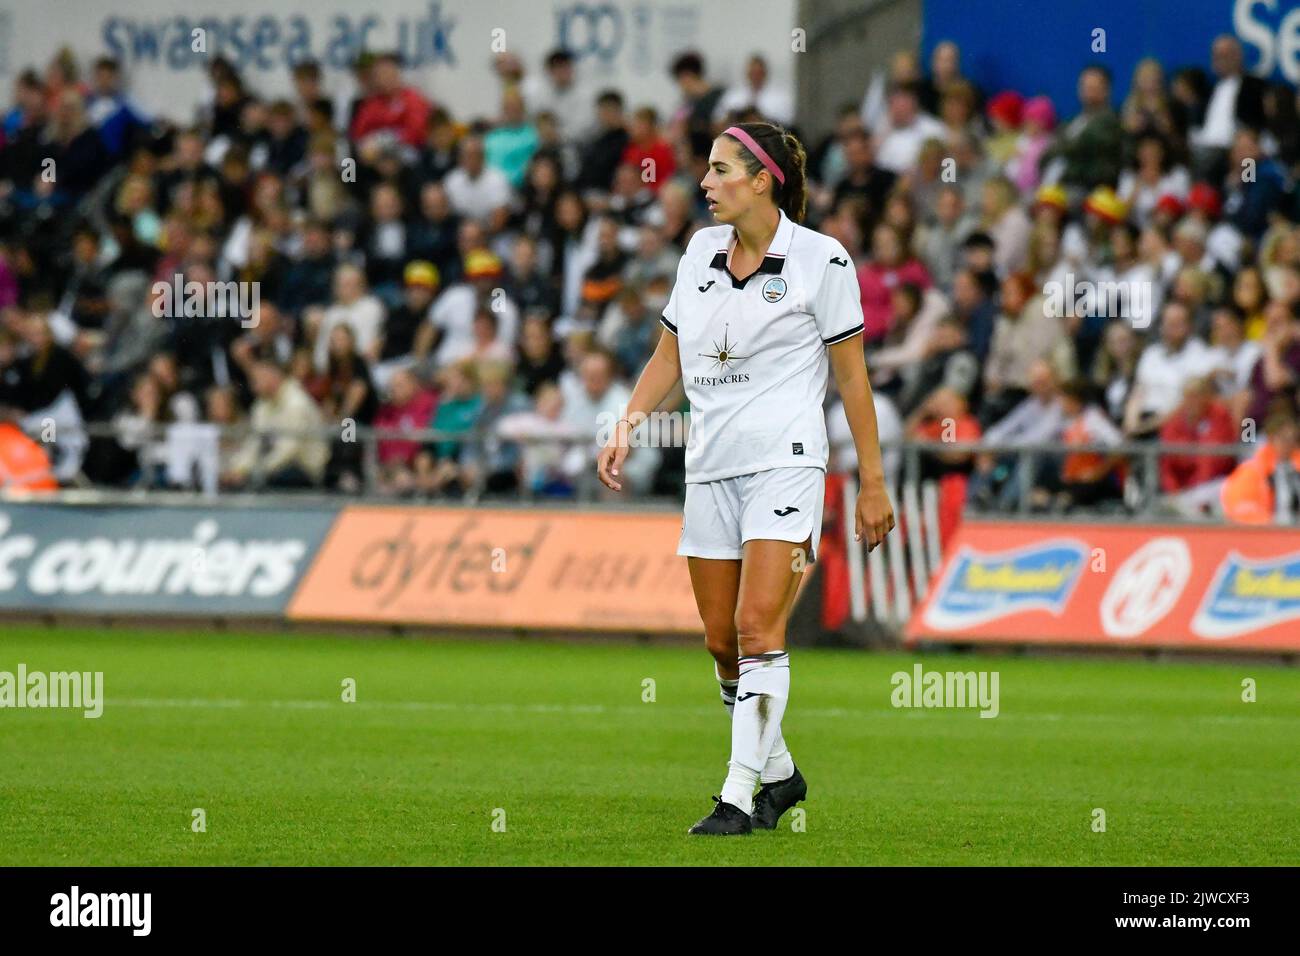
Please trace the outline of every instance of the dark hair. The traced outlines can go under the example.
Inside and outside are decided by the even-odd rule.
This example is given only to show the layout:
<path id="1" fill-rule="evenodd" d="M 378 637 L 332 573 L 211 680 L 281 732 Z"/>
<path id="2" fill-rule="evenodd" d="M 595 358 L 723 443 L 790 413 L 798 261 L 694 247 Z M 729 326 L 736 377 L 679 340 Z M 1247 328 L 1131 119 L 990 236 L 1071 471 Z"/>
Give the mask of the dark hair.
<path id="1" fill-rule="evenodd" d="M 702 56 L 697 52 L 692 50 L 683 53 L 676 57 L 672 64 L 670 73 L 674 78 L 678 78 L 685 72 L 701 78 L 704 74 L 704 62 Z"/>
<path id="2" fill-rule="evenodd" d="M 612 89 L 606 89 L 599 94 L 596 101 L 599 106 L 614 106 L 621 110 L 624 108 L 624 98 L 619 91 Z"/>
<path id="3" fill-rule="evenodd" d="M 1105 65 L 1098 63 L 1093 63 L 1086 66 L 1080 71 L 1080 75 L 1090 72 L 1096 72 L 1101 76 L 1108 86 L 1113 85 L 1113 78 L 1111 70 Z"/>
<path id="4" fill-rule="evenodd" d="M 1093 384 L 1083 377 L 1074 377 L 1060 384 L 1058 390 L 1061 395 L 1074 400 L 1085 406 L 1093 401 L 1095 393 Z"/>
<path id="5" fill-rule="evenodd" d="M 544 62 L 547 69 L 550 69 L 562 64 L 569 64 L 573 63 L 575 58 L 572 52 L 566 49 L 560 48 L 552 51 L 547 55 Z"/>
<path id="6" fill-rule="evenodd" d="M 773 191 L 772 197 L 777 206 L 795 223 L 803 222 L 807 202 L 806 155 L 804 147 L 794 135 L 780 126 L 764 122 L 738 124 L 777 165 L 786 177 L 784 185 L 772 176 Z M 743 143 L 728 136 L 736 141 L 750 176 L 755 176 L 767 168 Z"/>
<path id="7" fill-rule="evenodd" d="M 299 61 L 292 66 L 292 75 L 296 78 L 301 78 L 315 80 L 320 80 L 322 73 L 319 61 L 309 59 Z"/>

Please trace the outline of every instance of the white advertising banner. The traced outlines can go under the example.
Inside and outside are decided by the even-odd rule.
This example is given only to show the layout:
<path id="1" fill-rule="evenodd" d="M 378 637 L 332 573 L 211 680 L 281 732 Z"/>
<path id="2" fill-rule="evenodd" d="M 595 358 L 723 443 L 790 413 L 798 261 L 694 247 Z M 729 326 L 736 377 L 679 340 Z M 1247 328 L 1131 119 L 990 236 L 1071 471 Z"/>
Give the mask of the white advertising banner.
<path id="1" fill-rule="evenodd" d="M 135 100 L 155 114 L 188 123 L 207 90 L 205 66 L 214 54 L 232 59 L 254 92 L 269 97 L 291 93 L 290 64 L 311 57 L 326 69 L 328 92 L 341 98 L 352 90 L 348 67 L 361 50 L 399 50 L 411 68 L 410 77 L 433 101 L 447 104 L 458 119 L 497 115 L 499 86 L 490 68 L 494 52 L 503 48 L 520 56 L 530 74 L 540 74 L 542 57 L 552 48 L 565 47 L 578 57 L 578 80 L 593 96 L 607 85 L 623 90 L 632 108 L 646 103 L 666 112 L 677 98 L 667 67 L 675 53 L 694 47 L 705 55 L 713 82 L 730 85 L 742 79 L 746 58 L 757 51 L 767 58 L 773 83 L 793 87 L 795 0 L 634 0 L 630 2 L 564 2 L 557 0 L 269 0 L 0 0 L 0 83 L 7 85 L 25 67 L 43 68 L 57 49 L 69 45 L 84 63 L 105 53 L 123 62 Z M 195 52 L 194 30 L 204 30 L 206 52 Z"/>

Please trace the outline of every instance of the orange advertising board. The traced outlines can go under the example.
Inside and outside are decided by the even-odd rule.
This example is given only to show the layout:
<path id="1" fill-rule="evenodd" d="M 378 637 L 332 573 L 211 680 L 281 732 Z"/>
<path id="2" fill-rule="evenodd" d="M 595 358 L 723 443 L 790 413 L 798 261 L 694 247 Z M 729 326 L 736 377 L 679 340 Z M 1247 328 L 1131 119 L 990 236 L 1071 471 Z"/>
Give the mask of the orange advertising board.
<path id="1" fill-rule="evenodd" d="M 287 609 L 290 619 L 417 624 L 703 633 L 703 626 L 692 593 L 686 559 L 675 554 L 681 530 L 681 514 L 544 510 L 474 509 L 350 506 L 343 509 Z"/>

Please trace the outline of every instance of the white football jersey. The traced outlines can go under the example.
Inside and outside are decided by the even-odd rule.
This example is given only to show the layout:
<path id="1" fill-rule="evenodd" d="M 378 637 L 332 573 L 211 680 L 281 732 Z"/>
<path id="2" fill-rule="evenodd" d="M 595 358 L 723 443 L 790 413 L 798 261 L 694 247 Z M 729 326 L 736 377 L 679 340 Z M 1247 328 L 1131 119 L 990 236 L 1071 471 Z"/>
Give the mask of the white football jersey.
<path id="1" fill-rule="evenodd" d="M 678 339 L 683 385 L 691 407 L 690 430 L 685 459 L 687 483 L 705 482 L 777 468 L 806 466 L 827 469 L 828 445 L 823 405 L 828 381 L 828 346 L 864 331 L 859 289 L 854 264 L 839 241 L 793 222 L 781 211 L 778 229 L 758 270 L 744 281 L 735 279 L 727 267 L 736 232 L 727 224 L 697 230 L 679 262 L 677 279 L 661 321 Z"/>

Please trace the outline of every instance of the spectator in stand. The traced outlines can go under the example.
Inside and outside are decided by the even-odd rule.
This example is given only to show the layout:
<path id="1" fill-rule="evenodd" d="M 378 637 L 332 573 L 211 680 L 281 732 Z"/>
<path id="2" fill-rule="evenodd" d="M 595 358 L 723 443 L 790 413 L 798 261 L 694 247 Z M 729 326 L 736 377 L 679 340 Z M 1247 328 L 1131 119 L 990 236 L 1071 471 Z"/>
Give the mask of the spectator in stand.
<path id="1" fill-rule="evenodd" d="M 1101 345 L 1092 364 L 1091 381 L 1098 394 L 1103 396 L 1103 404 L 1111 419 L 1121 423 L 1141 355 L 1142 345 L 1131 325 L 1122 319 L 1114 319 L 1103 330 Z"/>
<path id="2" fill-rule="evenodd" d="M 1236 417 L 1241 418 L 1250 397 L 1251 376 L 1261 354 L 1259 344 L 1245 339 L 1244 321 L 1241 311 L 1231 304 L 1225 304 L 1215 308 L 1211 322 L 1211 357 L 1214 367 L 1212 379 L 1219 397 L 1228 403 L 1228 409 L 1238 411 Z"/>
<path id="3" fill-rule="evenodd" d="M 1163 310 L 1160 329 L 1160 340 L 1151 344 L 1143 351 L 1135 372 L 1134 383 L 1125 407 L 1124 430 L 1130 437 L 1149 438 L 1155 435 L 1181 402 L 1187 381 L 1212 371 L 1213 360 L 1205 343 L 1193 334 L 1190 312 L 1182 302 L 1168 302 Z"/>
<path id="4" fill-rule="evenodd" d="M 1221 501 L 1225 517 L 1230 521 L 1253 524 L 1294 525 L 1300 510 L 1300 427 L 1293 408 L 1283 407 L 1270 414 L 1264 425 L 1266 440 L 1252 457 L 1238 465 L 1224 482 L 1221 493 Z"/>
<path id="5" fill-rule="evenodd" d="M 528 395 L 535 397 L 540 387 L 547 383 L 557 383 L 560 375 L 565 370 L 565 361 L 562 351 L 555 342 L 546 315 L 532 314 L 525 319 L 519 346 L 519 356 L 516 366 L 519 387 Z"/>
<path id="6" fill-rule="evenodd" d="M 584 117 L 591 102 L 577 78 L 574 55 L 566 49 L 556 49 L 547 54 L 544 63 L 544 75 L 525 77 L 522 88 L 529 115 L 535 119 L 542 113 L 550 113 L 559 128 L 560 134 L 566 139 L 581 138 L 585 132 Z"/>
<path id="7" fill-rule="evenodd" d="M 565 465 L 567 475 L 576 480 L 589 481 L 594 476 L 586 465 L 596 448 L 603 444 L 601 429 L 611 429 L 626 410 L 631 391 L 627 384 L 617 377 L 617 358 L 607 350 L 597 347 L 586 354 L 579 363 L 577 376 L 568 382 L 564 394 L 564 417 L 585 440 L 571 449 Z M 624 465 L 625 482 L 642 493 L 648 490 L 661 460 L 660 448 L 642 446 Z M 633 430 L 634 440 L 645 444 L 649 425 L 647 421 Z M 645 459 L 633 465 L 633 458 Z"/>
<path id="8" fill-rule="evenodd" d="M 794 99 L 788 90 L 771 81 L 766 59 L 758 54 L 752 54 L 747 63 L 745 81 L 727 90 L 718 100 L 713 115 L 714 124 L 727 124 L 734 114 L 755 110 L 763 119 L 786 126 L 794 121 Z"/>
<path id="9" fill-rule="evenodd" d="M 917 246 L 919 256 L 938 289 L 946 292 L 951 290 L 954 276 L 959 264 L 961 244 L 969 233 L 976 227 L 975 219 L 966 212 L 963 191 L 954 184 L 947 184 L 940 187 L 936 194 L 934 219 L 923 227 Z"/>
<path id="10" fill-rule="evenodd" d="M 1056 443 L 1064 431 L 1065 422 L 1056 373 L 1049 361 L 1038 360 L 1030 368 L 1027 395 L 1004 416 L 991 425 L 984 433 L 983 439 L 989 446 L 1020 446 Z M 1041 458 L 1023 459 L 1013 453 L 987 452 L 976 456 L 970 498 L 976 505 L 986 508 L 998 507 L 1008 510 L 1016 506 L 1023 494 L 1034 485 L 1038 468 L 1031 466 Z"/>
<path id="11" fill-rule="evenodd" d="M 324 93 L 320 63 L 314 60 L 300 60 L 294 64 L 291 70 L 291 76 L 301 116 L 306 117 L 316 112 L 329 118 L 329 126 L 333 127 L 334 106 L 328 96 Z"/>
<path id="12" fill-rule="evenodd" d="M 282 177 L 287 177 L 300 169 L 306 158 L 309 136 L 307 128 L 300 124 L 293 104 L 287 100 L 277 100 L 270 105 L 267 114 L 267 134 L 264 167 Z"/>
<path id="13" fill-rule="evenodd" d="M 616 169 L 622 164 L 629 142 L 623 97 L 617 90 L 606 90 L 599 95 L 596 102 L 597 129 L 595 135 L 586 145 L 583 151 L 583 158 L 576 185 L 579 189 L 606 193 L 611 187 Z"/>
<path id="14" fill-rule="evenodd" d="M 672 62 L 670 73 L 681 94 L 681 102 L 670 119 L 670 127 L 677 137 L 695 132 L 702 132 L 712 137 L 714 116 L 726 91 L 723 87 L 713 85 L 706 80 L 704 59 L 696 50 L 680 53 Z"/>
<path id="15" fill-rule="evenodd" d="M 1056 142 L 1043 154 L 1040 164 L 1047 182 L 1060 182 L 1079 197 L 1101 185 L 1115 186 L 1124 160 L 1122 129 L 1111 104 L 1111 74 L 1105 66 L 1091 65 L 1079 72 L 1078 94 L 1081 112 L 1058 131 Z"/>
<path id="16" fill-rule="evenodd" d="M 932 393 L 905 422 L 904 430 L 907 438 L 918 441 L 964 444 L 980 441 L 981 433 L 979 422 L 970 414 L 966 399 L 952 389 L 942 388 Z M 952 475 L 961 475 L 964 484 L 972 469 L 975 455 L 973 451 L 954 449 L 940 452 L 926 451 L 921 454 L 920 480 L 940 479 Z"/>
<path id="17" fill-rule="evenodd" d="M 1028 392 L 1031 369 L 1037 361 L 1048 361 L 1060 375 L 1073 368 L 1072 343 L 1064 333 L 1063 321 L 1046 308 L 1028 276 L 1017 272 L 1002 282 L 1001 311 L 996 320 L 989 355 L 984 370 L 983 419 L 988 422 L 996 421 L 1013 408 Z"/>
<path id="18" fill-rule="evenodd" d="M 1240 433 L 1237 421 L 1223 402 L 1217 398 L 1213 380 L 1209 376 L 1190 379 L 1185 387 L 1182 403 L 1160 429 L 1160 441 L 1166 444 L 1233 445 L 1240 441 Z M 1201 454 L 1167 454 L 1160 458 L 1160 486 L 1170 505 L 1185 516 L 1199 516 L 1207 509 L 1217 510 L 1223 478 L 1237 465 L 1234 458 Z"/>
<path id="19" fill-rule="evenodd" d="M 1213 180 L 1223 175 L 1226 158 L 1240 124 L 1256 128 L 1264 126 L 1264 81 L 1245 70 L 1241 45 L 1235 36 L 1225 34 L 1214 38 L 1211 49 L 1211 61 L 1214 73 L 1218 78 L 1209 95 L 1202 122 L 1190 131 L 1189 139 L 1198 173 L 1204 178 Z"/>
<path id="20" fill-rule="evenodd" d="M 415 353 L 420 360 L 432 353 L 434 367 L 440 369 L 471 355 L 475 347 L 474 322 L 480 307 L 485 304 L 492 310 L 498 321 L 497 336 L 506 347 L 512 348 L 516 342 L 519 318 L 517 306 L 511 301 L 500 284 L 504 271 L 502 261 L 493 253 L 478 249 L 470 252 L 465 259 L 464 280 L 446 289 L 435 302 L 430 313 L 428 324 L 417 333 Z"/>
<path id="21" fill-rule="evenodd" d="M 437 397 L 434 392 L 423 387 L 414 373 L 408 369 L 400 368 L 394 371 L 389 382 L 387 396 L 377 409 L 374 425 L 377 429 L 416 432 L 429 429 L 437 404 Z M 421 449 L 420 443 L 414 440 L 383 438 L 378 441 L 376 455 L 379 468 L 379 489 L 386 494 L 408 496 L 415 491 L 414 462 Z"/>
<path id="22" fill-rule="evenodd" d="M 920 109 L 917 85 L 904 83 L 893 87 L 888 94 L 888 127 L 881 137 L 876 159 L 877 165 L 897 176 L 913 170 L 924 142 L 932 138 L 947 140 L 947 131 L 942 122 Z"/>
<path id="23" fill-rule="evenodd" d="M 518 442 L 521 446 L 520 485 L 532 495 L 543 497 L 572 497 L 576 485 L 565 467 L 571 446 L 583 437 L 583 431 L 565 419 L 563 398 L 558 385 L 544 381 L 534 393 L 532 410 L 512 413 L 499 419 L 496 428 L 496 436 L 504 442 Z"/>
<path id="24" fill-rule="evenodd" d="M 88 117 L 97 130 L 110 159 L 115 161 L 126 154 L 137 138 L 147 130 L 150 122 L 146 115 L 123 91 L 120 65 L 116 59 L 105 56 L 96 60 L 93 71 L 93 93 L 87 104 Z"/>
<path id="25" fill-rule="evenodd" d="M 990 273 L 978 273 L 969 269 L 962 269 L 955 274 L 952 287 L 953 316 L 961 322 L 966 334 L 966 345 L 972 350 L 982 370 L 990 348 L 998 310 L 995 297 L 999 286 Z"/>
<path id="26" fill-rule="evenodd" d="M 513 189 L 521 187 L 529 164 L 539 145 L 538 133 L 534 125 L 528 121 L 523 97 L 517 88 L 509 88 L 502 94 L 501 119 L 483 139 L 486 163 L 504 174 Z"/>
<path id="27" fill-rule="evenodd" d="M 295 318 L 305 309 L 312 306 L 324 306 L 330 303 L 334 271 L 336 264 L 332 248 L 329 228 L 325 223 L 309 219 L 300 229 L 300 254 L 287 266 L 277 303 L 281 310 Z"/>
<path id="28" fill-rule="evenodd" d="M 1265 153 L 1256 130 L 1243 126 L 1234 135 L 1228 159 L 1228 171 L 1222 181 L 1224 197 L 1223 208 L 1227 222 L 1243 236 L 1258 241 L 1289 200 L 1285 175 L 1276 161 Z"/>
<path id="29" fill-rule="evenodd" d="M 1192 185 L 1187 168 L 1174 162 L 1164 138 L 1155 132 L 1147 132 L 1137 140 L 1133 164 L 1120 174 L 1117 192 L 1119 198 L 1132 213 L 1139 226 L 1146 226 L 1160 199 L 1169 195 L 1185 201 Z"/>
<path id="30" fill-rule="evenodd" d="M 487 165 L 484 143 L 482 137 L 470 135 L 462 139 L 459 148 L 459 164 L 442 180 L 452 209 L 460 216 L 488 223 L 494 232 L 500 230 L 506 222 L 512 197 L 510 182 L 500 170 Z"/>
<path id="31" fill-rule="evenodd" d="M 330 332 L 327 366 L 325 373 L 317 378 L 309 392 L 320 403 L 323 420 L 335 433 L 325 477 L 326 484 L 353 495 L 360 491 L 364 464 L 364 449 L 356 434 L 356 428 L 370 426 L 378 406 L 376 390 L 367 362 L 357 351 L 356 338 L 349 324 L 335 325 Z"/>
<path id="32" fill-rule="evenodd" d="M 464 468 L 471 481 L 483 489 L 484 495 L 508 494 L 518 490 L 521 451 L 517 443 L 501 440 L 499 423 L 513 415 L 527 412 L 532 404 L 528 397 L 512 388 L 511 366 L 509 360 L 481 363 L 482 402 L 473 426 L 480 441 L 466 449 Z"/>
<path id="33" fill-rule="evenodd" d="M 378 350 L 378 361 L 371 370 L 377 387 L 382 391 L 387 389 L 392 375 L 398 370 L 416 363 L 416 342 L 420 332 L 429 320 L 430 311 L 440 284 L 439 272 L 432 263 L 412 259 L 406 266 L 403 273 L 404 292 L 400 304 L 387 312 Z"/>
<path id="34" fill-rule="evenodd" d="M 865 131 L 858 129 L 846 133 L 843 144 L 845 171 L 841 179 L 837 182 L 831 195 L 830 206 L 834 209 L 842 208 L 845 203 L 860 203 L 864 229 L 872 230 L 883 211 L 886 197 L 892 189 L 897 176 L 877 163 L 875 147 L 872 140 Z"/>
<path id="35" fill-rule="evenodd" d="M 397 53 L 384 53 L 375 57 L 371 63 L 370 92 L 362 98 L 349 127 L 349 138 L 362 149 L 385 143 L 401 143 L 415 152 L 424 144 L 430 110 L 429 102 L 414 88 L 403 84 L 401 60 Z"/>
<path id="36" fill-rule="evenodd" d="M 622 164 L 633 167 L 642 181 L 650 191 L 657 194 L 662 186 L 673 177 L 676 167 L 674 151 L 660 131 L 657 111 L 653 107 L 644 106 L 634 111 L 630 127 L 630 137 L 622 157 Z"/>
<path id="37" fill-rule="evenodd" d="M 1062 456 L 1058 471 L 1047 470 L 1044 475 L 1045 483 L 1031 492 L 1031 506 L 1050 507 L 1068 513 L 1080 506 L 1092 506 L 1104 501 L 1116 501 L 1121 498 L 1122 488 L 1119 478 L 1123 455 L 1094 451 L 1073 451 Z M 1063 427 L 1060 440 L 1066 447 L 1092 445 L 1113 446 L 1123 443 L 1123 434 L 1092 400 L 1092 387 L 1086 380 L 1076 378 L 1061 384 L 1059 397 Z"/>
<path id="38" fill-rule="evenodd" d="M 1016 189 L 1008 179 L 999 176 L 985 182 L 982 196 L 980 229 L 994 241 L 994 267 L 999 275 L 1004 276 L 1022 270 L 1025 266 L 1031 229 L 1031 223 L 1027 214 L 1016 202 Z"/>
<path id="39" fill-rule="evenodd" d="M 415 461 L 415 487 L 420 494 L 431 497 L 461 497 L 470 490 L 473 475 L 464 468 L 470 459 L 469 442 L 475 439 L 474 426 L 483 403 L 483 397 L 479 390 L 477 367 L 466 358 L 447 367 L 440 372 L 439 402 L 431 425 L 432 429 L 449 435 L 426 445 L 417 455 Z"/>
<path id="40" fill-rule="evenodd" d="M 334 277 L 334 302 L 326 309 L 309 309 L 306 313 L 308 333 L 313 346 L 314 365 L 317 371 L 324 372 L 328 364 L 331 333 L 335 327 L 346 324 L 351 327 L 357 349 L 368 361 L 375 358 L 382 343 L 385 311 L 382 301 L 368 293 L 364 271 L 356 265 L 345 263 L 336 269 Z"/>
<path id="41" fill-rule="evenodd" d="M 1282 302 L 1274 301 L 1265 308 L 1265 330 L 1259 342 L 1261 355 L 1251 374 L 1250 383 L 1251 398 L 1245 410 L 1247 419 L 1258 423 L 1266 419 L 1277 403 L 1294 404 L 1300 379 L 1300 324 L 1291 308 Z"/>
<path id="42" fill-rule="evenodd" d="M 222 478 L 223 486 L 233 489 L 263 488 L 274 489 L 305 488 L 318 485 L 323 479 L 330 452 L 328 443 L 321 435 L 323 424 L 320 409 L 298 382 L 287 376 L 280 365 L 263 360 L 255 365 L 252 372 L 253 391 L 257 396 L 251 415 L 252 433 L 234 456 Z"/>
<path id="43" fill-rule="evenodd" d="M 872 233 L 872 258 L 860 266 L 857 271 L 864 322 L 866 342 L 878 342 L 890 332 L 892 316 L 892 290 L 901 284 L 910 283 L 924 290 L 932 284 L 924 265 L 907 251 L 897 229 L 882 223 Z"/>
<path id="44" fill-rule="evenodd" d="M 1041 161 L 1053 142 L 1057 116 L 1049 98 L 1039 95 L 1026 101 L 1022 109 L 1023 129 L 1016 143 L 1014 155 L 1006 164 L 1005 173 L 1023 194 L 1033 194 L 1041 184 Z"/>

